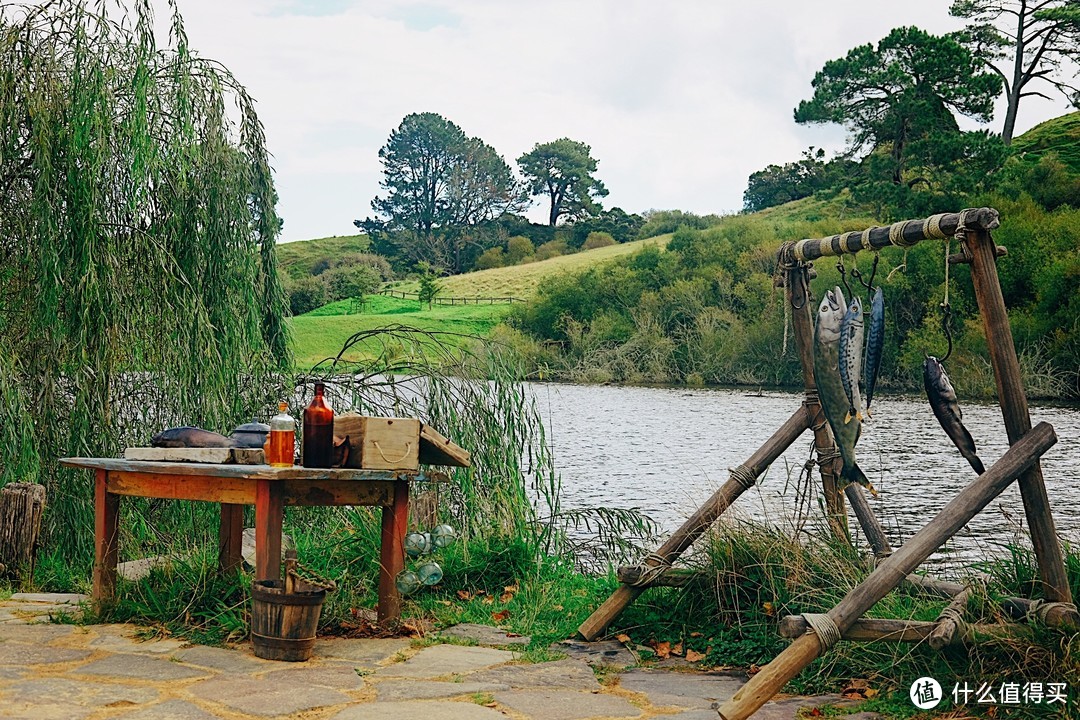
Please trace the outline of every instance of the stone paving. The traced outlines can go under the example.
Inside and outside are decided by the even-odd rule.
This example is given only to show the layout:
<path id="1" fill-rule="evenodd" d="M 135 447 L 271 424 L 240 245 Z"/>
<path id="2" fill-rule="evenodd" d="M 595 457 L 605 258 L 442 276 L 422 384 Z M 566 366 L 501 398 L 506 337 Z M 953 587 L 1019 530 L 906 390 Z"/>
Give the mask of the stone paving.
<path id="1" fill-rule="evenodd" d="M 459 626 L 442 634 L 456 644 L 419 644 L 406 639 L 318 639 L 313 658 L 305 663 L 269 662 L 255 657 L 247 643 L 229 649 L 188 645 L 173 639 L 142 640 L 136 625 L 63 625 L 50 621 L 78 616 L 80 596 L 16 594 L 0 605 L 0 718 L 43 720 L 257 720 L 268 718 L 300 718 L 304 720 L 376 720 L 416 718 L 423 720 L 581 720 L 672 718 L 682 720 L 715 720 L 717 704 L 729 698 L 745 679 L 731 674 L 612 667 L 613 654 L 607 651 L 534 664 L 520 662 L 516 653 L 528 640 L 484 626 Z M 763 720 L 795 720 L 800 710 L 837 702 L 836 697 L 782 699 L 768 704 L 755 716 Z M 600 681 L 586 660 L 605 666 Z M 858 712 L 848 720 L 866 720 L 877 716 Z"/>

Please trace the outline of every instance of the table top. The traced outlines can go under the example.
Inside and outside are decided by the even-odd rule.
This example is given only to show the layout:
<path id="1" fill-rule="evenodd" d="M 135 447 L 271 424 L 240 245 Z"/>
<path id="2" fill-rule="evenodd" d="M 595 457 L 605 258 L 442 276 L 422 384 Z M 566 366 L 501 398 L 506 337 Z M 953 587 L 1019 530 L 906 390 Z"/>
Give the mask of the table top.
<path id="1" fill-rule="evenodd" d="M 283 467 L 273 467 L 268 465 L 222 464 L 166 461 L 143 461 L 118 458 L 99 458 L 67 457 L 59 460 L 63 466 L 117 472 L 146 473 L 169 475 L 180 475 L 279 481 L 290 480 L 330 480 L 385 481 L 416 479 L 419 472 L 407 470 L 374 470 L 343 468 L 306 468 L 301 466 Z"/>

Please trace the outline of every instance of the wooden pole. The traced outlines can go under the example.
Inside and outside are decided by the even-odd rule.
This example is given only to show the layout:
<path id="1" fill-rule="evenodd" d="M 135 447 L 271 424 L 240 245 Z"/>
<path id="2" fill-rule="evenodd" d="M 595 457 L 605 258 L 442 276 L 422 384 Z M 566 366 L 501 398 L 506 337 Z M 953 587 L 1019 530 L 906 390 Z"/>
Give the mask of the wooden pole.
<path id="1" fill-rule="evenodd" d="M 839 476 L 839 468 L 842 461 L 836 454 L 836 448 L 819 400 L 814 373 L 813 348 L 814 330 L 811 309 L 811 298 L 805 271 L 801 268 L 795 268 L 786 272 L 785 285 L 785 300 L 792 306 L 793 335 L 803 373 L 806 396 L 804 404 L 811 419 L 810 426 L 814 433 L 814 443 L 826 505 L 827 519 L 833 535 L 840 540 L 849 541 L 846 511 Z M 820 463 L 821 458 L 836 456 L 832 461 Z"/>
<path id="2" fill-rule="evenodd" d="M 948 605 L 941 612 L 933 625 L 933 629 L 928 638 L 929 646 L 936 651 L 952 643 L 955 636 L 964 624 L 961 616 L 965 610 L 972 595 L 971 588 L 966 588 L 956 595 Z"/>
<path id="3" fill-rule="evenodd" d="M 827 615 L 841 635 L 850 628 L 858 618 L 900 583 L 938 548 L 962 528 L 1040 456 L 1058 440 L 1052 428 L 1048 423 L 1041 423 L 1009 449 L 998 462 L 961 491 L 922 529 L 876 568 L 864 582 L 849 592 Z M 724 720 L 746 720 L 786 684 L 822 653 L 825 648 L 816 632 L 801 636 L 734 694 L 718 711 Z"/>
<path id="4" fill-rule="evenodd" d="M 117 576 L 118 546 L 118 528 L 119 496 L 108 491 L 108 471 L 99 468 L 95 473 L 95 561 L 93 571 L 92 598 L 97 606 L 113 601 Z"/>
<path id="5" fill-rule="evenodd" d="M 860 618 L 854 622 L 850 628 L 841 635 L 844 641 L 867 642 L 877 642 L 881 641 L 894 642 L 919 643 L 928 640 L 938 625 L 934 622 L 928 621 L 885 619 L 870 619 Z M 994 638 L 1007 639 L 1028 638 L 1032 637 L 1031 629 L 1025 626 L 1005 624 L 975 624 L 964 626 L 963 631 L 950 637 L 949 644 L 972 643 Z M 811 631 L 810 625 L 802 615 L 785 616 L 779 624 L 779 634 L 784 638 L 795 639 Z"/>
<path id="6" fill-rule="evenodd" d="M 845 488 L 845 493 L 876 558 L 884 558 L 890 555 L 893 551 L 881 525 L 873 511 L 861 486 L 851 482 Z"/>
<path id="7" fill-rule="evenodd" d="M 654 554 L 669 564 L 685 551 L 750 486 L 733 474 Z M 799 408 L 743 465 L 755 480 L 809 427 L 808 416 L 805 406 Z M 602 635 L 608 626 L 646 588 L 623 584 L 577 628 L 579 637 L 587 641 L 591 641 Z M 660 563 L 647 557 L 646 564 L 653 567 Z"/>
<path id="8" fill-rule="evenodd" d="M 857 253 L 864 250 L 879 250 L 888 246 L 909 247 L 928 239 L 945 239 L 953 237 L 960 226 L 988 231 L 999 226 L 999 214 L 995 209 L 985 208 L 966 209 L 959 213 L 943 213 L 920 220 L 901 221 L 885 227 L 875 227 L 864 231 L 843 233 L 826 238 L 808 239 L 784 244 L 781 250 L 781 262 L 812 261 L 822 257 Z"/>
<path id="9" fill-rule="evenodd" d="M 255 580 L 281 580 L 281 554 L 283 513 L 283 498 L 281 482 L 265 479 L 257 479 L 256 484 L 255 511 L 255 545 L 256 551 Z"/>
<path id="10" fill-rule="evenodd" d="M 12 482 L 0 489 L 0 577 L 32 579 L 35 559 L 46 496 L 45 486 L 35 483 L 16 483 Z"/>
<path id="11" fill-rule="evenodd" d="M 377 618 L 378 624 L 395 623 L 400 619 L 402 599 L 395 584 L 396 576 L 403 570 L 405 561 L 404 540 L 408 525 L 409 483 L 407 479 L 400 479 L 394 482 L 394 492 L 393 505 L 382 507 L 381 528 L 381 542 Z"/>
<path id="12" fill-rule="evenodd" d="M 1016 444 L 1031 428 L 1031 420 L 1007 313 L 999 282 L 995 258 L 996 246 L 987 230 L 967 231 L 965 241 L 971 257 L 971 275 L 995 376 L 999 401 L 1010 444 Z M 1070 603 L 1072 598 L 1059 541 L 1056 532 L 1040 464 L 1036 461 L 1018 480 L 1033 546 L 1037 559 L 1045 596 L 1052 601 Z"/>
<path id="13" fill-rule="evenodd" d="M 219 555 L 218 560 L 219 572 L 223 574 L 240 569 L 243 561 L 242 556 L 243 504 L 220 503 L 219 539 Z"/>
<path id="14" fill-rule="evenodd" d="M 688 568 L 672 568 L 665 571 L 650 582 L 644 587 L 682 587 L 697 582 L 705 582 L 709 576 L 701 571 Z M 645 567 L 639 566 L 622 566 L 617 569 L 617 578 L 620 583 L 631 585 L 639 583 L 649 570 Z"/>

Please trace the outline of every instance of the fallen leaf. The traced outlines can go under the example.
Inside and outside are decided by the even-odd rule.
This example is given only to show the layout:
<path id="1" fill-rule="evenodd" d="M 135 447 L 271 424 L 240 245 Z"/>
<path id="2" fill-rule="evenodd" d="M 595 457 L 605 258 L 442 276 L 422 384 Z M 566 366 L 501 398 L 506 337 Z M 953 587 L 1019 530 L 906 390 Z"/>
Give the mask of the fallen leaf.
<path id="1" fill-rule="evenodd" d="M 775 610 L 772 602 L 763 602 L 763 610 L 766 616 L 771 617 L 775 614 Z"/>
<path id="2" fill-rule="evenodd" d="M 502 603 L 508 603 L 513 600 L 514 596 L 513 592 L 505 592 L 500 596 L 499 601 Z"/>
<path id="3" fill-rule="evenodd" d="M 758 664 L 751 664 L 747 671 L 748 675 L 754 675 L 760 672 L 761 668 Z"/>
<path id="4" fill-rule="evenodd" d="M 504 591 L 510 593 L 515 593 L 519 592 L 519 585 L 515 583 L 504 587 Z"/>
<path id="5" fill-rule="evenodd" d="M 501 611 L 497 612 L 490 613 L 492 618 L 495 622 L 503 622 L 510 617 L 510 612 L 506 610 Z"/>
<path id="6" fill-rule="evenodd" d="M 805 715 L 811 717 L 821 717 L 823 714 L 820 709 L 815 707 L 808 711 Z"/>
<path id="7" fill-rule="evenodd" d="M 556 605 L 552 608 L 556 611 L 560 611 L 564 610 L 564 607 L 561 605 Z"/>
<path id="8" fill-rule="evenodd" d="M 627 644 L 631 642 L 631 638 L 625 634 L 620 634 L 616 636 L 616 640 L 623 644 Z"/>
<path id="9" fill-rule="evenodd" d="M 666 641 L 656 643 L 655 648 L 657 656 L 662 659 L 668 658 L 671 653 L 671 643 Z"/>
<path id="10" fill-rule="evenodd" d="M 683 656 L 683 644 L 684 643 L 680 642 L 672 647 L 671 652 L 674 655 L 679 656 Z"/>
<path id="11" fill-rule="evenodd" d="M 866 699 L 872 699 L 880 694 L 880 690 L 872 688 L 868 688 L 865 693 Z"/>
<path id="12" fill-rule="evenodd" d="M 707 656 L 703 653 L 698 652 L 691 649 L 687 649 L 686 654 L 686 660 L 690 662 L 698 662 L 704 659 Z"/>
<path id="13" fill-rule="evenodd" d="M 448 600 L 439 600 L 438 602 L 443 605 L 446 606 L 451 606 L 452 602 Z"/>
<path id="14" fill-rule="evenodd" d="M 490 708 L 495 708 L 497 705 L 497 703 L 493 701 L 493 702 L 486 703 L 482 706 Z"/>
<path id="15" fill-rule="evenodd" d="M 460 599 L 464 601 L 470 601 L 473 597 L 472 593 L 464 590 L 457 591 L 457 595 Z"/>
<path id="16" fill-rule="evenodd" d="M 695 638 L 699 638 L 704 636 L 703 633 L 699 632 L 692 632 L 691 634 L 690 632 L 690 637 Z"/>
<path id="17" fill-rule="evenodd" d="M 494 599 L 492 596 L 486 595 L 481 598 L 481 603 L 489 605 L 494 603 Z"/>

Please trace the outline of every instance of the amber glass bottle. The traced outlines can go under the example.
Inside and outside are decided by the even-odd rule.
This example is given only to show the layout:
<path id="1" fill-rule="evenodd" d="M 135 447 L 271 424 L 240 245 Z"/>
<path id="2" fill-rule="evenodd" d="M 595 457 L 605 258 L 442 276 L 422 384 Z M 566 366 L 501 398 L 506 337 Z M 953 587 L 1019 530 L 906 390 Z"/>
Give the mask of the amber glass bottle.
<path id="1" fill-rule="evenodd" d="M 315 385 L 315 396 L 303 414 L 302 455 L 302 466 L 312 468 L 331 468 L 333 459 L 333 411 L 324 398 L 324 384 L 318 381 Z"/>
<path id="2" fill-rule="evenodd" d="M 275 467 L 289 467 L 293 465 L 295 449 L 295 421 L 287 412 L 288 405 L 282 401 L 279 405 L 279 413 L 271 419 L 269 435 L 265 446 L 267 463 Z"/>

